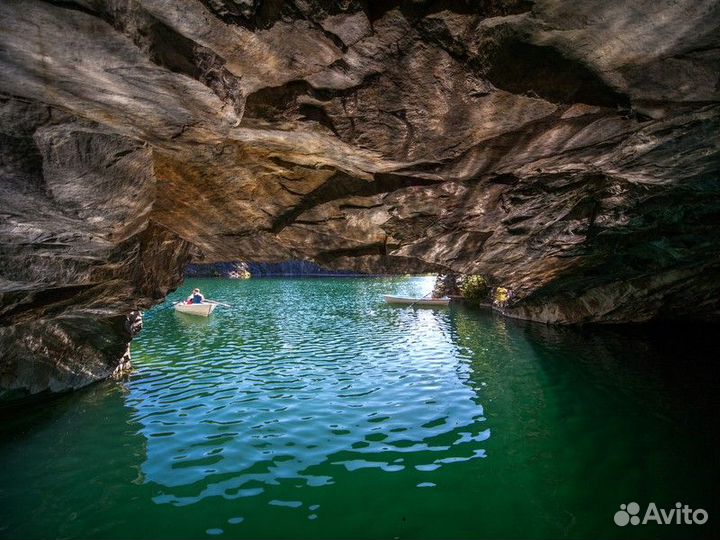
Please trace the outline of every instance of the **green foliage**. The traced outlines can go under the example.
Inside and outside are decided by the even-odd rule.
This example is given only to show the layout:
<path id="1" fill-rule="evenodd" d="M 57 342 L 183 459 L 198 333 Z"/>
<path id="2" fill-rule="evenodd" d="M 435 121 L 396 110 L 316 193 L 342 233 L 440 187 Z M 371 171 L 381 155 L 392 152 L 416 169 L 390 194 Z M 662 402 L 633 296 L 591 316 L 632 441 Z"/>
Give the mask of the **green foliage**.
<path id="1" fill-rule="evenodd" d="M 472 275 L 465 278 L 460 288 L 463 295 L 469 301 L 476 303 L 481 303 L 488 300 L 489 289 L 486 281 L 484 277 L 480 275 Z"/>

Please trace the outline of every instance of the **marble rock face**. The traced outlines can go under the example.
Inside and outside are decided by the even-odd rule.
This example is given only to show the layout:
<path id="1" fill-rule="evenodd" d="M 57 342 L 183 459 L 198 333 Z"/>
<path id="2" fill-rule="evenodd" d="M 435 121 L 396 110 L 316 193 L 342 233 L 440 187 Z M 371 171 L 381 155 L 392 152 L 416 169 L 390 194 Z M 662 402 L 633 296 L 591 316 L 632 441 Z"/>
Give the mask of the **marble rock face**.
<path id="1" fill-rule="evenodd" d="M 481 274 L 516 293 L 508 315 L 550 323 L 621 322 L 666 318 L 720 320 L 720 1 L 712 0 L 595 1 L 527 0 L 368 2 L 353 0 L 4 0 L 0 7 L 0 391 L 6 397 L 78 387 L 107 376 L 127 362 L 130 312 L 154 305 L 179 284 L 187 262 L 311 260 L 325 267 L 372 273 L 445 270 Z"/>

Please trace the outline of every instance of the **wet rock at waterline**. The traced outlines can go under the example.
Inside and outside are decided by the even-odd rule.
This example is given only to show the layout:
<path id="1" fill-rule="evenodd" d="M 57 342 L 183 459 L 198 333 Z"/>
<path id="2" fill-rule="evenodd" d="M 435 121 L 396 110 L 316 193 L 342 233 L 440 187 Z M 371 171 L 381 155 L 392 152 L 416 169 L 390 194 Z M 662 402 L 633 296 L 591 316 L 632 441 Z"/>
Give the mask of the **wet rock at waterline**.
<path id="1" fill-rule="evenodd" d="M 123 324 L 129 312 L 155 304 L 179 283 L 186 262 L 313 260 L 324 267 L 372 273 L 449 270 L 487 276 L 490 284 L 511 287 L 517 299 L 509 315 L 552 323 L 644 321 L 655 318 L 719 319 L 720 255 L 717 223 L 720 207 L 719 2 L 664 1 L 632 10 L 623 3 L 541 1 L 380 3 L 296 1 L 272 8 L 195 0 L 83 1 L 11 1 L 0 2 L 0 191 L 3 203 L 0 231 L 0 388 L 18 393 L 75 387 L 111 374 L 125 356 L 130 337 Z"/>

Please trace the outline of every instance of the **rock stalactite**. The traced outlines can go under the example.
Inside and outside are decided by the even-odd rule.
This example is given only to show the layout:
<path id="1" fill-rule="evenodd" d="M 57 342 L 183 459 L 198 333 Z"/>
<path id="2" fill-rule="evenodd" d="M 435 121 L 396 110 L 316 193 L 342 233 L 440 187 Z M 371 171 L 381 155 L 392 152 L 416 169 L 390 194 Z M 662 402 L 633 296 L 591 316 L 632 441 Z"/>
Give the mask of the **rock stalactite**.
<path id="1" fill-rule="evenodd" d="M 131 311 L 149 307 L 178 285 L 186 262 L 313 260 L 323 266 L 374 273 L 409 269 L 480 274 L 515 291 L 511 316 L 553 323 L 622 322 L 663 318 L 720 319 L 720 78 L 720 3 L 716 0 L 590 1 L 536 0 L 372 2 L 306 0 L 237 2 L 229 0 L 4 0 L 0 7 L 0 387 L 6 396 L 77 387 L 113 373 L 125 355 L 130 337 L 124 323 Z"/>

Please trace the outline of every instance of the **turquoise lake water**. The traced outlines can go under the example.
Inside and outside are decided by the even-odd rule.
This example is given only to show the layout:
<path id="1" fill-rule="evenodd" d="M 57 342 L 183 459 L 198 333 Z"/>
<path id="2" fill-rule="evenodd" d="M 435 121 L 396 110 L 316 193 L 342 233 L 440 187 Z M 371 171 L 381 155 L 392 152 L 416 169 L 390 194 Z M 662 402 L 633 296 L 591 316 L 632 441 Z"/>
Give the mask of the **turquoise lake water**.
<path id="1" fill-rule="evenodd" d="M 675 329 L 561 329 L 507 320 L 494 314 L 455 307 L 437 310 L 385 306 L 382 293 L 422 295 L 432 288 L 432 278 L 327 279 L 189 280 L 167 302 L 179 299 L 198 285 L 209 298 L 231 303 L 206 320 L 176 313 L 165 304 L 146 313 L 144 333 L 133 343 L 134 373 L 124 382 L 106 382 L 56 399 L 0 410 L 0 538 L 496 538 L 693 538 L 717 534 L 718 448 L 717 336 Z M 635 502 L 671 508 L 677 501 L 709 512 L 705 526 L 614 525 L 613 516 L 621 504 Z"/>

